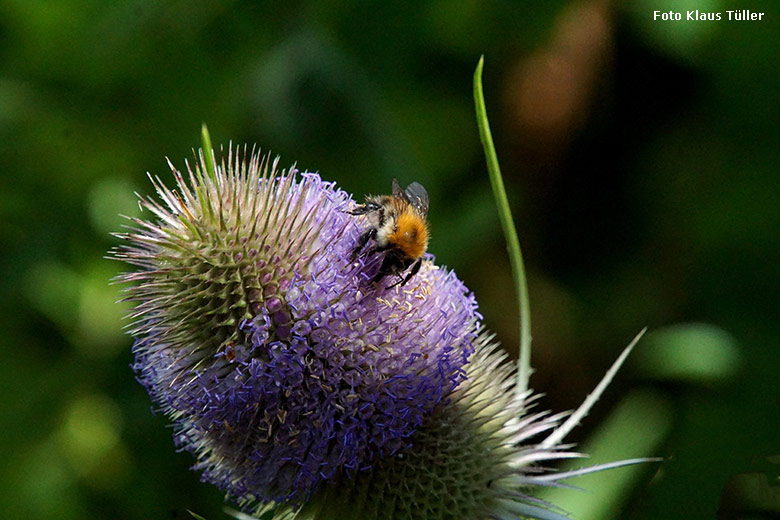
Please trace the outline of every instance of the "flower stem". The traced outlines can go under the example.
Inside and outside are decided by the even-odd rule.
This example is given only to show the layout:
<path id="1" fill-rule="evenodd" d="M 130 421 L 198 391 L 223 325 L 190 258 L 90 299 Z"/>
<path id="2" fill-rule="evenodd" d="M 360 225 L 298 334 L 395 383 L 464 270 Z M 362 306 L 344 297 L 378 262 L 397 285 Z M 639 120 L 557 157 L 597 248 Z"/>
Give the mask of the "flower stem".
<path id="1" fill-rule="evenodd" d="M 520 343 L 518 363 L 518 373 L 517 396 L 523 395 L 528 387 L 528 381 L 532 372 L 530 365 L 531 342 L 530 327 L 530 311 L 527 284 L 520 245 L 503 182 L 487 116 L 482 87 L 482 72 L 484 60 L 483 55 L 479 61 L 474 74 L 473 86 L 478 128 L 486 157 L 487 167 L 492 189 L 495 197 L 500 221 L 504 233 L 515 285 L 520 315 Z"/>

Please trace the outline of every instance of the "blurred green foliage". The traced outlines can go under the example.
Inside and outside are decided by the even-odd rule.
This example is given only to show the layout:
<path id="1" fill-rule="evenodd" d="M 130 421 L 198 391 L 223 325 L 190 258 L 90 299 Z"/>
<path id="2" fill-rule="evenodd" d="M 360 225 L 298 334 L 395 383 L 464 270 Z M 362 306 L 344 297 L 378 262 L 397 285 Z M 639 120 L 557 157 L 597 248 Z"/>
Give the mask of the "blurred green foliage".
<path id="1" fill-rule="evenodd" d="M 724 488 L 734 475 L 766 471 L 766 456 L 778 454 L 780 335 L 780 185 L 777 172 L 780 146 L 780 14 L 774 2 L 756 0 L 738 7 L 727 0 L 611 3 L 604 1 L 505 2 L 291 2 L 189 1 L 5 0 L 0 3 L 0 306 L 0 389 L 1 395 L 0 506 L 4 519 L 94 519 L 189 518 L 188 508 L 210 519 L 224 518 L 221 494 L 187 470 L 191 456 L 175 453 L 165 418 L 151 413 L 148 398 L 132 376 L 129 338 L 123 336 L 119 288 L 107 284 L 123 267 L 102 257 L 117 242 L 108 232 L 122 230 L 118 214 L 138 215 L 134 192 L 150 194 L 146 171 L 170 181 L 165 156 L 181 169 L 199 142 L 200 124 L 207 122 L 215 145 L 253 143 L 282 156 L 281 165 L 317 171 L 355 194 L 386 192 L 392 177 L 423 182 L 431 194 L 432 251 L 476 292 L 487 323 L 512 352 L 518 342 L 511 278 L 474 121 L 470 79 L 480 54 L 485 54 L 485 98 L 529 273 L 534 343 L 532 387 L 547 394 L 541 404 L 559 411 L 579 404 L 623 346 L 645 324 L 656 331 L 578 434 L 581 441 L 602 422 L 615 451 L 598 456 L 669 456 L 653 479 L 612 500 L 608 516 L 637 519 L 714 518 Z M 652 22 L 653 9 L 745 9 L 768 13 L 761 22 Z M 632 434 L 644 425 L 662 432 L 646 443 Z M 724 510 L 740 500 L 724 495 Z"/>

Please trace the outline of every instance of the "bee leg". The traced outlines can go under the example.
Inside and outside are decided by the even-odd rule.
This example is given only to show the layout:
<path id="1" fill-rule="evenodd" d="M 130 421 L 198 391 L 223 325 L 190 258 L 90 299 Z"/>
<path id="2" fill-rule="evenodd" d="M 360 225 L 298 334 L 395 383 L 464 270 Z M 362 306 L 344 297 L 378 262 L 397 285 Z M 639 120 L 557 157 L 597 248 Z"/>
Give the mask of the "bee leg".
<path id="1" fill-rule="evenodd" d="M 353 262 L 358 256 L 358 255 L 368 242 L 368 241 L 376 238 L 377 231 L 375 228 L 371 228 L 360 236 L 358 240 L 358 244 L 352 253 L 350 258 L 350 262 Z"/>
<path id="2" fill-rule="evenodd" d="M 400 281 L 392 286 L 399 285 L 402 287 L 413 277 L 419 272 L 422 262 L 422 258 L 420 258 L 413 263 L 409 272 L 405 277 L 402 277 Z"/>
<path id="3" fill-rule="evenodd" d="M 404 267 L 397 256 L 390 252 L 385 256 L 381 265 L 377 273 L 372 280 L 373 283 L 377 283 L 388 274 L 396 273 Z M 387 249 L 385 248 L 381 250 Z"/>
<path id="4" fill-rule="evenodd" d="M 357 205 L 357 207 L 353 210 L 347 210 L 343 212 L 355 216 L 363 215 L 367 213 L 381 209 L 381 206 L 375 203 L 371 202 L 367 202 L 364 204 Z"/>

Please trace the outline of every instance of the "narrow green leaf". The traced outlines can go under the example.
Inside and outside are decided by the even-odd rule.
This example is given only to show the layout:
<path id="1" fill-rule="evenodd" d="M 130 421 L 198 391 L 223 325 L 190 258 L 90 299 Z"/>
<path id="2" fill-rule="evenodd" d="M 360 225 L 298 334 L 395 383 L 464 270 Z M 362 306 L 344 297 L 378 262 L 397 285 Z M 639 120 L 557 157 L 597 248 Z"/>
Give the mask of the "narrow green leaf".
<path id="1" fill-rule="evenodd" d="M 516 294 L 520 315 L 520 343 L 518 365 L 518 381 L 517 390 L 519 396 L 528 389 L 528 381 L 532 372 L 530 365 L 531 342 L 530 327 L 530 309 L 527 284 L 520 245 L 503 182 L 487 116 L 482 87 L 482 72 L 484 60 L 481 56 L 474 74 L 473 86 L 477 120 L 481 140 L 486 157 L 487 167 L 492 189 L 495 197 L 500 221 L 504 233 L 516 289 Z"/>

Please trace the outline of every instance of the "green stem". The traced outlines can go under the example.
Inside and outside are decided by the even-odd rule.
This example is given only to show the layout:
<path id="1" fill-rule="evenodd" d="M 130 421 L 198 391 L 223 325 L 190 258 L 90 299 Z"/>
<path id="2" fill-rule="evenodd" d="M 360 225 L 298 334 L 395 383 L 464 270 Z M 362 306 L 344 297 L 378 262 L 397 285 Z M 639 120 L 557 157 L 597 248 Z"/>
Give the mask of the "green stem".
<path id="1" fill-rule="evenodd" d="M 517 234 L 503 182 L 486 112 L 482 84 L 482 72 L 484 60 L 482 55 L 475 71 L 473 85 L 478 127 L 486 158 L 488 172 L 492 188 L 496 201 L 500 222 L 504 233 L 515 285 L 520 315 L 520 343 L 518 363 L 518 382 L 517 389 L 518 395 L 525 393 L 532 370 L 530 366 L 531 341 L 530 328 L 530 310 L 527 285 L 521 250 Z"/>

